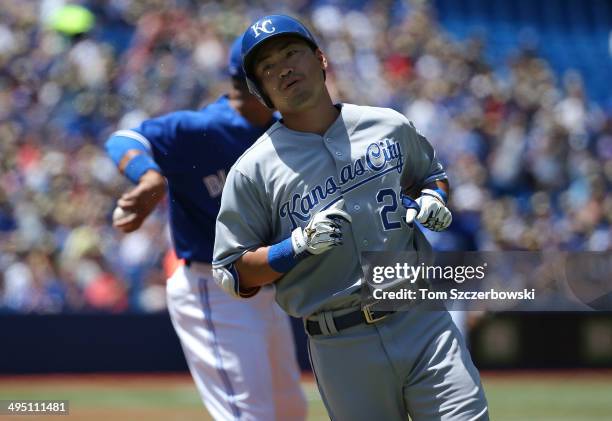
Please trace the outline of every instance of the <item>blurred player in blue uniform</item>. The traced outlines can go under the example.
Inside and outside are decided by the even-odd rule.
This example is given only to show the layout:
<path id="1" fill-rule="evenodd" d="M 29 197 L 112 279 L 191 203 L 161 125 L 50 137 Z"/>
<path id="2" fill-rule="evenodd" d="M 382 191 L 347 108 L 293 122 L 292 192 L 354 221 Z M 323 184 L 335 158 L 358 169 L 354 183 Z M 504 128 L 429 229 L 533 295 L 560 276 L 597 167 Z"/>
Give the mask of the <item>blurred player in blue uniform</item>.
<path id="1" fill-rule="evenodd" d="M 116 131 L 106 142 L 107 151 L 122 173 L 137 185 L 118 199 L 118 204 L 125 212 L 124 216 L 114 220 L 115 228 L 127 233 L 138 229 L 168 191 L 171 229 L 176 255 L 186 263 L 178 267 L 167 283 L 167 303 L 172 322 L 182 345 L 192 375 L 205 405 L 216 420 L 304 420 L 306 413 L 306 404 L 300 385 L 300 378 L 289 321 L 274 301 L 274 291 L 272 287 L 245 301 L 235 299 L 223 292 L 212 279 L 211 268 L 215 227 L 225 176 L 236 159 L 276 120 L 271 111 L 249 94 L 241 64 L 239 37 L 232 46 L 229 64 L 232 86 L 228 94 L 198 111 L 179 111 L 145 121 L 136 129 Z"/>

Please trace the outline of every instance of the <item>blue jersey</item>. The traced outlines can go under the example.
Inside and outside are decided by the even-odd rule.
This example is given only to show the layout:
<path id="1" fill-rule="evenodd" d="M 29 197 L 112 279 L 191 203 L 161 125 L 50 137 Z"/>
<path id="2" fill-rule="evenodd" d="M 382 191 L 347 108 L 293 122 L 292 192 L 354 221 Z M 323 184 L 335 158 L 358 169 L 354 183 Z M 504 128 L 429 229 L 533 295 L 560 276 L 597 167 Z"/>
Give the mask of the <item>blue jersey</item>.
<path id="1" fill-rule="evenodd" d="M 241 154 L 276 120 L 272 119 L 269 125 L 262 127 L 254 126 L 231 107 L 227 96 L 223 96 L 199 111 L 179 111 L 145 121 L 135 129 L 116 132 L 114 136 L 128 137 L 145 145 L 150 152 L 168 182 L 170 222 L 173 240 L 177 256 L 184 259 L 205 262 L 212 262 L 216 218 L 219 211 L 221 194 L 227 172 Z"/>

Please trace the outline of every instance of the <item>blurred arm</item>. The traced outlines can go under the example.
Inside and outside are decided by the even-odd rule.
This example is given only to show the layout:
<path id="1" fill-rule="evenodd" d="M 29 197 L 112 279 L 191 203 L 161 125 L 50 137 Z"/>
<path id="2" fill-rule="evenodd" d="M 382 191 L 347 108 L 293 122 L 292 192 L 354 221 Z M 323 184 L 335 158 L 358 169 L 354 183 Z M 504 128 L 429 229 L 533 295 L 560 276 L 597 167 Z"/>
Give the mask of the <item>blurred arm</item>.
<path id="1" fill-rule="evenodd" d="M 139 228 L 147 217 L 165 196 L 166 192 L 166 182 L 159 167 L 152 158 L 147 147 L 137 140 L 124 136 L 117 132 L 110 137 L 106 143 L 105 147 L 108 154 L 118 167 L 119 171 L 137 186 L 123 194 L 116 203 L 128 213 L 126 217 L 113 222 L 115 227 L 126 233 L 134 231 Z"/>

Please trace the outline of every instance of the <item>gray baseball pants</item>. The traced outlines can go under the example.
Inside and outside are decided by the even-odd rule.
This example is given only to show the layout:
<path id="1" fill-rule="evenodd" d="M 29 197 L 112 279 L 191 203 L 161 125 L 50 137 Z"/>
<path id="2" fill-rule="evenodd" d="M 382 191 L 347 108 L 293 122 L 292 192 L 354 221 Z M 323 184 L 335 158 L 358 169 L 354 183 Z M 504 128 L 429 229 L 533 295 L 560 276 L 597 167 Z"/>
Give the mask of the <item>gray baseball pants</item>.
<path id="1" fill-rule="evenodd" d="M 318 386 L 331 419 L 335 421 L 407 420 L 418 421 L 448 421 L 489 420 L 488 408 L 479 374 L 471 359 L 463 338 L 446 311 L 421 311 L 414 309 L 393 314 L 372 325 L 362 324 L 351 327 L 333 335 L 318 335 L 309 337 L 309 351 Z"/>

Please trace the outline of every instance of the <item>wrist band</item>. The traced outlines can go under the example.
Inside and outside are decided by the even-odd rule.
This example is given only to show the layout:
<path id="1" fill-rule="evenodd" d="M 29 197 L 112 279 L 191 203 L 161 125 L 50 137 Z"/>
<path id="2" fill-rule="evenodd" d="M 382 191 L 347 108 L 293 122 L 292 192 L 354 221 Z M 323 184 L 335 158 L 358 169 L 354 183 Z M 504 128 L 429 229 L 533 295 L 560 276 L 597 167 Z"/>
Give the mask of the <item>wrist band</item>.
<path id="1" fill-rule="evenodd" d="M 448 201 L 448 197 L 447 193 L 443 190 L 439 188 L 435 188 L 437 189 L 434 189 L 442 198 L 445 205 L 446 205 Z"/>
<path id="2" fill-rule="evenodd" d="M 443 203 L 446 207 L 448 197 L 445 191 L 439 188 L 434 188 L 436 189 L 426 189 L 422 190 L 421 194 L 428 195 L 435 197 L 443 202 Z"/>
<path id="3" fill-rule="evenodd" d="M 288 272 L 298 264 L 306 255 L 302 255 L 296 256 L 293 247 L 291 237 L 271 246 L 268 251 L 268 264 L 273 270 L 279 273 L 284 273 Z"/>
<path id="4" fill-rule="evenodd" d="M 159 167 L 148 154 L 140 153 L 135 156 L 129 161 L 124 170 L 124 175 L 131 181 L 136 184 L 138 183 L 142 175 L 151 169 L 161 173 L 161 171 Z"/>
<path id="5" fill-rule="evenodd" d="M 402 194 L 401 197 L 401 202 L 404 208 L 409 209 L 415 209 L 420 212 L 420 207 L 416 201 L 410 197 L 406 195 Z"/>

